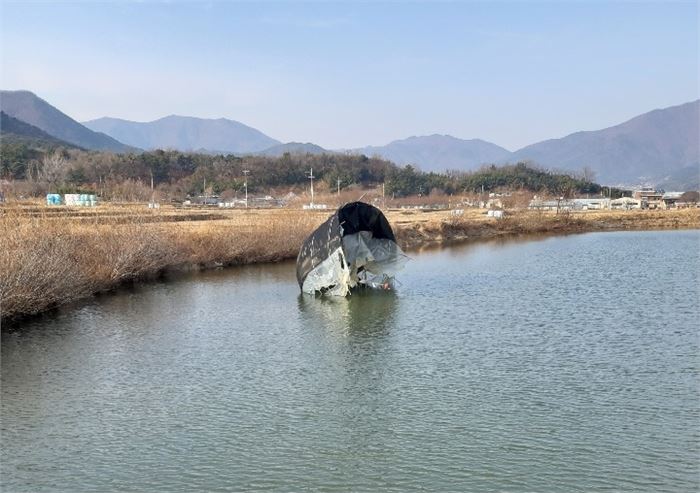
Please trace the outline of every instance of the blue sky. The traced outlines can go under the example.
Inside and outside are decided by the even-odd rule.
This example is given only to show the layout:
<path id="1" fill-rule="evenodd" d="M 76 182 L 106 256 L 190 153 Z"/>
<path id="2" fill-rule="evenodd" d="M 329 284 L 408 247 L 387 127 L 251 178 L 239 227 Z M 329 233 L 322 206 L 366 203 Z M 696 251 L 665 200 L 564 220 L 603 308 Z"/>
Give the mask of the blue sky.
<path id="1" fill-rule="evenodd" d="M 18 2 L 2 0 L 0 15 L 1 88 L 29 89 L 79 121 L 105 116 L 147 121 L 171 114 L 230 118 L 246 123 L 282 141 L 311 141 L 328 148 L 380 145 L 399 138 L 436 133 L 489 140 L 512 150 L 535 141 L 613 125 L 646 111 L 699 99 L 699 15 L 697 2 L 422 2 L 360 3 L 106 2 Z"/>

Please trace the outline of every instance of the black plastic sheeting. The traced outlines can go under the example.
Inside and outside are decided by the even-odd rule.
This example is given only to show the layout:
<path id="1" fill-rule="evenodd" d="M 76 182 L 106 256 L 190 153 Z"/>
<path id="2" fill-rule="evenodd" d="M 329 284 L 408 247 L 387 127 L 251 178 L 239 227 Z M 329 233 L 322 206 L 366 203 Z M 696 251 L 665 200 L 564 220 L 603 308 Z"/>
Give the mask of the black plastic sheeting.
<path id="1" fill-rule="evenodd" d="M 379 209 L 369 204 L 362 202 L 352 202 L 342 206 L 310 235 L 304 242 L 297 257 L 297 280 L 301 288 L 307 275 L 317 266 L 342 246 L 342 236 L 353 234 L 363 231 L 370 231 L 375 239 L 388 239 L 395 242 L 395 237 L 387 219 Z"/>

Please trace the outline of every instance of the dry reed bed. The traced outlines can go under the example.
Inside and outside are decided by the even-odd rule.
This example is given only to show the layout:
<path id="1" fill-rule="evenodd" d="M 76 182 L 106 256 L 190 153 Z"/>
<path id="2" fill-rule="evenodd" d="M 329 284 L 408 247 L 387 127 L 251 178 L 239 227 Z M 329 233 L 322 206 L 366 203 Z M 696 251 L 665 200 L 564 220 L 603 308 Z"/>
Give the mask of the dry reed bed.
<path id="1" fill-rule="evenodd" d="M 482 210 L 466 210 L 463 216 L 451 216 L 448 212 L 434 213 L 428 218 L 418 219 L 412 222 L 402 217 L 392 222 L 398 224 L 397 237 L 404 248 L 413 248 L 434 243 L 446 243 L 459 241 L 485 239 L 508 236 L 547 234 L 566 234 L 599 231 L 681 229 L 700 229 L 700 209 L 691 209 L 648 211 L 607 211 L 564 213 L 527 211 L 511 211 L 502 219 L 488 218 Z"/>
<path id="2" fill-rule="evenodd" d="M 328 216 L 331 211 L 270 210 L 217 211 L 215 220 L 210 218 L 211 211 L 144 211 L 143 207 L 130 210 L 130 215 L 113 215 L 114 207 L 99 208 L 89 217 L 75 215 L 68 209 L 43 215 L 6 207 L 0 210 L 0 233 L 3 239 L 0 251 L 0 319 L 7 319 L 34 314 L 117 286 L 125 282 L 156 277 L 166 270 L 278 261 L 295 257 L 304 238 Z M 674 211 L 609 212 L 577 214 L 518 212 L 500 220 L 486 217 L 483 211 L 467 211 L 461 216 L 451 216 L 449 212 L 390 211 L 387 215 L 403 248 L 412 248 L 444 242 L 538 233 L 565 233 L 621 229 L 700 228 L 700 209 Z"/>
<path id="3" fill-rule="evenodd" d="M 90 222 L 66 217 L 62 219 L 32 216 L 6 210 L 0 216 L 0 232 L 3 238 L 3 247 L 0 251 L 0 318 L 5 319 L 42 312 L 49 308 L 113 288 L 127 281 L 157 277 L 164 270 L 277 261 L 295 256 L 302 241 L 324 218 L 317 215 L 285 214 L 264 215 L 256 214 L 241 214 L 234 218 L 212 221 L 152 223 L 153 214 L 134 215 L 126 222 L 105 223 L 103 218 Z"/>

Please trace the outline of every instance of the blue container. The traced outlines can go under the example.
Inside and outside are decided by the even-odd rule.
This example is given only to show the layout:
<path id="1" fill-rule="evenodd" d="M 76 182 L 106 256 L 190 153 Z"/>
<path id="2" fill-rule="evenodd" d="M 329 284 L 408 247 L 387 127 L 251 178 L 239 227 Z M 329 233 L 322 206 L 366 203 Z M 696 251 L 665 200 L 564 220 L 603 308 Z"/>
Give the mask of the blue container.
<path id="1" fill-rule="evenodd" d="M 47 205 L 51 206 L 52 205 L 61 205 L 62 202 L 60 194 L 47 194 L 46 197 Z"/>

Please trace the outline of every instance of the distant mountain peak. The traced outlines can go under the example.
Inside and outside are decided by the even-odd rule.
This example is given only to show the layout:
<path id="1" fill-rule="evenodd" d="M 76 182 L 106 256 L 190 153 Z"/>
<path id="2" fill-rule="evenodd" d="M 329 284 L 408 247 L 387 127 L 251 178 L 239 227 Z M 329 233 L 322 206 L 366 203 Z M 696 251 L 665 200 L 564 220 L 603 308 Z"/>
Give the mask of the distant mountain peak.
<path id="1" fill-rule="evenodd" d="M 458 169 L 464 170 L 476 168 L 483 164 L 498 162 L 505 159 L 510 155 L 510 151 L 495 144 L 479 139 L 464 140 L 450 135 L 436 133 L 431 135 L 411 136 L 405 139 L 395 140 L 384 146 L 372 146 L 352 150 L 368 155 L 376 154 L 400 164 L 409 164 L 418 165 L 422 170 L 443 172 L 447 170 Z"/>
<path id="2" fill-rule="evenodd" d="M 280 142 L 247 125 L 237 121 L 221 117 L 215 119 L 186 116 L 172 114 L 149 122 L 138 122 L 106 117 L 85 122 L 86 126 L 94 130 L 103 132 L 123 142 L 146 149 L 166 148 L 184 151 L 206 150 L 211 152 L 236 153 L 249 153 L 258 152 L 279 144 Z"/>
<path id="3" fill-rule="evenodd" d="M 258 153 L 259 154 L 268 156 L 277 157 L 284 155 L 285 153 L 294 154 L 322 154 L 330 152 L 315 144 L 309 142 L 305 143 L 297 142 L 290 142 L 273 146 Z"/>

